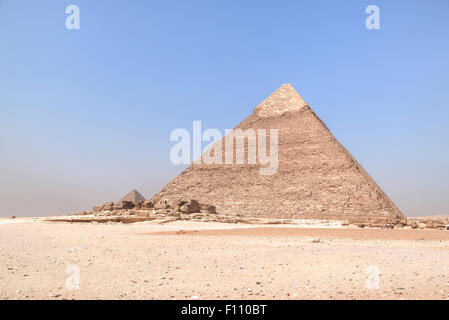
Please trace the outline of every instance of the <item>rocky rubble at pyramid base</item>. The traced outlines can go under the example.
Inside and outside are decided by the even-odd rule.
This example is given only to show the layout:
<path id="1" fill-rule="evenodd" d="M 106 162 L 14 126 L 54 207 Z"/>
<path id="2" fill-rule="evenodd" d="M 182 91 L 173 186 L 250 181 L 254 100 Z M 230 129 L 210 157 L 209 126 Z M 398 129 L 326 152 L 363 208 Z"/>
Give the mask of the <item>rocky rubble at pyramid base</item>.
<path id="1" fill-rule="evenodd" d="M 201 204 L 195 200 L 183 200 L 171 203 L 167 200 L 163 200 L 156 203 L 147 199 L 146 201 L 130 202 L 132 201 L 122 201 L 116 204 L 112 202 L 108 202 L 100 206 L 94 206 L 92 212 L 87 212 L 76 214 L 79 215 L 112 216 L 120 216 L 124 217 L 126 216 L 149 217 L 147 218 L 164 216 L 173 217 L 177 217 L 185 215 L 216 215 L 216 209 L 213 205 Z"/>
<path id="2" fill-rule="evenodd" d="M 170 201 L 165 199 L 155 203 L 154 201 L 148 200 L 135 202 L 122 200 L 117 203 L 111 202 L 107 202 L 102 205 L 93 207 L 93 211 L 77 213 L 69 218 L 52 218 L 51 221 L 86 222 L 108 223 L 106 222 L 129 223 L 156 220 L 160 220 L 160 223 L 168 222 L 178 220 L 188 220 L 208 222 L 238 223 L 259 224 L 296 224 L 298 219 L 282 219 L 249 217 L 239 213 L 235 214 L 229 214 L 217 213 L 215 205 L 203 204 L 196 200 L 192 200 Z M 342 226 L 349 226 L 361 228 L 374 228 L 391 229 L 400 228 L 423 229 L 448 229 L 449 223 L 449 218 L 442 216 L 436 216 L 434 217 L 410 218 L 406 221 L 397 222 L 397 219 L 381 218 L 376 219 L 359 217 L 342 220 L 332 220 L 310 217 L 304 220 L 311 221 L 305 224 L 313 225 L 320 224 L 326 226 L 336 223 Z"/>
<path id="3" fill-rule="evenodd" d="M 357 228 L 378 229 L 432 229 L 447 230 L 449 227 L 449 217 L 442 218 L 436 217 L 409 218 L 406 223 L 394 223 L 388 219 L 380 220 L 361 220 L 357 219 L 341 220 L 313 219 L 285 219 L 263 218 L 246 217 L 241 214 L 229 214 L 217 213 L 214 206 L 198 204 L 198 201 L 191 200 L 186 202 L 191 204 L 183 208 L 184 212 L 180 209 L 187 203 L 180 202 L 171 206 L 168 202 L 161 203 L 151 208 L 142 208 L 138 205 L 130 209 L 118 209 L 108 210 L 110 207 L 109 203 L 99 207 L 95 212 L 81 212 L 68 217 L 52 217 L 46 220 L 56 222 L 69 222 L 116 223 L 130 223 L 148 221 L 157 221 L 160 223 L 165 223 L 178 220 L 186 220 L 206 222 L 237 223 L 273 225 L 280 224 L 299 224 L 312 227 L 321 226 L 327 227 L 338 226 Z M 196 208 L 196 210 L 189 211 L 188 208 Z"/>
<path id="4" fill-rule="evenodd" d="M 89 222 L 117 222 L 128 223 L 155 220 L 157 219 L 170 221 L 175 220 L 196 220 L 210 222 L 227 222 L 231 223 L 244 222 L 251 223 L 251 219 L 244 219 L 234 216 L 218 214 L 214 205 L 202 204 L 195 200 L 183 200 L 171 203 L 167 200 L 162 200 L 157 203 L 147 200 L 134 203 L 130 201 L 122 201 L 116 204 L 112 202 L 108 202 L 100 206 L 94 206 L 92 212 L 85 212 L 77 213 L 69 219 L 64 218 L 60 219 L 52 219 L 52 221 Z"/>
<path id="5" fill-rule="evenodd" d="M 239 223 L 248 223 L 252 224 L 259 223 L 277 224 L 288 223 L 288 221 L 268 219 L 245 218 L 239 215 L 220 214 L 216 212 L 215 206 L 207 204 L 202 204 L 195 200 L 182 200 L 171 203 L 167 200 L 163 200 L 156 203 L 149 200 L 145 201 L 139 201 L 135 203 L 128 201 L 122 201 L 116 204 L 112 202 L 108 202 L 100 206 L 95 206 L 92 212 L 82 212 L 75 214 L 69 218 L 64 217 L 58 218 L 51 218 L 50 221 L 87 222 L 96 222 L 100 223 L 113 222 L 129 223 L 156 220 L 161 220 L 161 223 L 177 220 L 190 220 L 208 222 Z"/>
<path id="6" fill-rule="evenodd" d="M 122 201 L 116 204 L 112 202 L 108 202 L 100 206 L 93 207 L 93 214 L 100 215 L 113 212 L 120 215 L 129 211 L 129 210 L 154 211 L 154 213 L 166 213 L 170 212 L 175 213 L 183 213 L 187 214 L 201 212 L 206 212 L 212 214 L 216 214 L 216 209 L 213 205 L 201 204 L 195 200 L 183 200 L 171 203 L 167 200 L 163 200 L 157 203 L 148 200 L 144 201 L 139 201 L 135 203 L 130 201 Z"/>
<path id="7" fill-rule="evenodd" d="M 241 214 L 227 214 L 217 213 L 214 206 L 202 204 L 195 200 L 182 201 L 171 204 L 166 200 L 157 204 L 147 201 L 140 203 L 132 204 L 127 203 L 119 207 L 110 202 L 98 207 L 92 212 L 84 212 L 78 213 L 70 217 L 52 218 L 48 221 L 84 222 L 103 223 L 130 223 L 157 220 L 161 223 L 169 222 L 179 220 L 186 220 L 208 222 L 259 224 L 295 224 L 299 223 L 307 227 L 307 225 L 313 227 L 318 225 L 325 226 L 336 226 L 366 228 L 397 229 L 405 228 L 412 229 L 438 229 L 443 230 L 448 228 L 449 218 L 440 219 L 435 217 L 425 218 L 411 218 L 405 223 L 396 223 L 387 219 L 369 220 L 358 219 L 340 220 L 314 219 L 279 219 L 246 217 Z"/>
<path id="8" fill-rule="evenodd" d="M 407 225 L 411 227 L 413 229 L 432 229 L 449 230 L 449 216 L 429 216 L 425 217 L 412 217 L 408 218 L 408 220 Z"/>
<path id="9" fill-rule="evenodd" d="M 166 199 L 156 202 L 150 200 L 133 202 L 132 201 L 108 202 L 102 205 L 93 207 L 92 212 L 81 212 L 74 215 L 69 218 L 57 217 L 50 219 L 50 221 L 82 222 L 105 223 L 113 222 L 120 223 L 130 223 L 157 220 L 162 223 L 178 220 L 187 220 L 209 222 L 236 223 L 259 224 L 296 224 L 298 219 L 281 219 L 249 217 L 241 213 L 233 214 L 225 214 L 217 212 L 215 206 L 207 204 L 203 204 L 196 200 L 191 200 L 171 201 Z M 333 220 L 314 218 L 310 217 L 309 219 L 300 219 L 302 224 L 313 226 L 319 224 L 325 226 L 330 226 L 336 223 L 341 226 L 346 226 L 362 228 L 380 228 L 387 229 L 400 228 L 423 229 L 446 229 L 449 222 L 448 218 L 443 219 L 439 217 L 417 218 L 411 218 L 406 222 L 398 223 L 395 219 L 381 218 L 375 219 L 353 218 L 345 220 Z M 304 220 L 310 221 L 304 224 Z"/>
<path id="10" fill-rule="evenodd" d="M 213 205 L 201 204 L 195 200 L 183 200 L 171 203 L 167 200 L 163 200 L 157 203 L 148 200 L 144 201 L 139 201 L 135 203 L 130 201 L 122 201 L 116 204 L 112 202 L 108 202 L 101 206 L 93 207 L 93 214 L 98 215 L 133 215 L 137 212 L 150 212 L 154 214 L 169 214 L 173 215 L 182 214 L 202 213 L 216 214 L 216 209 Z"/>

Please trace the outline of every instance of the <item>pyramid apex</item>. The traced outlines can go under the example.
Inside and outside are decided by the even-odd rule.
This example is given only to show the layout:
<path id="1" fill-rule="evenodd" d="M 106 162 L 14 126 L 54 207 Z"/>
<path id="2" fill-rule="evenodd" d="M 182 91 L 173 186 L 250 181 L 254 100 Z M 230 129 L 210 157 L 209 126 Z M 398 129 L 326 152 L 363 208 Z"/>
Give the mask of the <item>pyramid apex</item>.
<path id="1" fill-rule="evenodd" d="M 293 111 L 297 111 L 308 105 L 304 100 L 292 86 L 290 83 L 285 83 L 278 89 L 274 92 L 260 104 L 254 109 L 254 114 L 260 117 L 264 117 L 279 116 L 285 113 Z"/>

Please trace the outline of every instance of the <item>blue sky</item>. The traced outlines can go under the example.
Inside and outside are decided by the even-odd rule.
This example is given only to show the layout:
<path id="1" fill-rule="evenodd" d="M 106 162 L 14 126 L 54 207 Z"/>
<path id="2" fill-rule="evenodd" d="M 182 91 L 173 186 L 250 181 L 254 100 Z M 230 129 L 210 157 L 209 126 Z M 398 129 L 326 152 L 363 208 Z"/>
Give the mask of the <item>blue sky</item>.
<path id="1" fill-rule="evenodd" d="M 170 132 L 176 128 L 192 128 L 192 120 L 201 120 L 204 128 L 231 129 L 252 112 L 253 108 L 285 82 L 291 83 L 340 140 L 407 216 L 449 214 L 449 2 L 443 0 L 417 1 L 354 0 L 342 1 L 103 1 L 96 0 L 43 1 L 0 0 L 0 186 L 1 216 L 58 214 L 90 209 L 92 205 L 119 198 L 134 187 L 148 198 L 184 168 L 170 164 Z M 66 8 L 70 3 L 80 7 L 80 30 L 69 30 L 65 28 Z M 367 30 L 365 8 L 373 4 L 380 7 L 380 30 Z"/>

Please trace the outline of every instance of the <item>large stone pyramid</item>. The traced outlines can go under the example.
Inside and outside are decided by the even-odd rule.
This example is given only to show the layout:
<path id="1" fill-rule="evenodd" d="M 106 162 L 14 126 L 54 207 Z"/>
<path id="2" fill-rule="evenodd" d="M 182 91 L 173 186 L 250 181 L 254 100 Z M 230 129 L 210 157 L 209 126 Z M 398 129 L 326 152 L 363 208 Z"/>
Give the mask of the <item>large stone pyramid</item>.
<path id="1" fill-rule="evenodd" d="M 259 175 L 260 164 L 195 164 L 190 166 L 151 199 L 156 202 L 165 199 L 172 201 L 184 199 L 193 199 L 216 206 L 218 213 L 237 214 L 248 217 L 333 219 L 340 220 L 404 222 L 406 218 L 363 168 L 337 140 L 320 119 L 295 90 L 289 84 L 285 84 L 255 108 L 253 113 L 236 127 L 245 130 L 249 128 L 258 129 L 278 129 L 278 171 L 272 175 Z M 222 143 L 224 153 L 224 138 L 216 143 Z"/>

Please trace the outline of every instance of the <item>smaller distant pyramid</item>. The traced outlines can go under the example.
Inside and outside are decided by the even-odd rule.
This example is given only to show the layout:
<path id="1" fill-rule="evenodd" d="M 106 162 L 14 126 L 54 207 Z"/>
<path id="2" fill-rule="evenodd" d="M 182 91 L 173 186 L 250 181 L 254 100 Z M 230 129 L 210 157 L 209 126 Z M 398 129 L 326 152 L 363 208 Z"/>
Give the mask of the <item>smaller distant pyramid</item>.
<path id="1" fill-rule="evenodd" d="M 140 201 L 145 201 L 145 199 L 137 190 L 133 189 L 133 190 L 117 202 L 118 205 L 124 201 L 128 201 L 131 202 L 136 203 Z"/>

